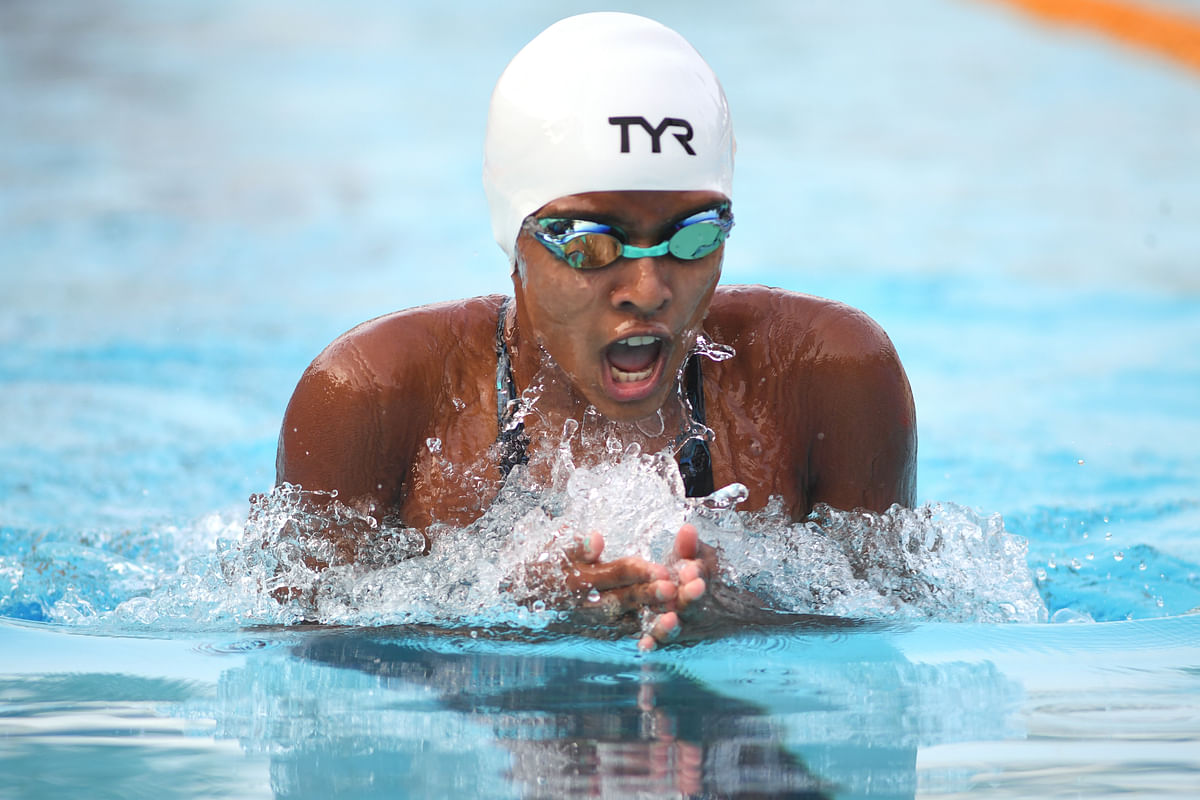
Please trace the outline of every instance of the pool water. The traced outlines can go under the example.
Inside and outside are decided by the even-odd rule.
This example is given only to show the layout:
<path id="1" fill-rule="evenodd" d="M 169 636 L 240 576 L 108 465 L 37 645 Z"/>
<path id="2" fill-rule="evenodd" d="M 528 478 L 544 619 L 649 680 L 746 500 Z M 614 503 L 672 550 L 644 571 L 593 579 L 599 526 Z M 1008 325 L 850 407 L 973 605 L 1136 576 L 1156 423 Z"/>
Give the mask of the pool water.
<path id="1" fill-rule="evenodd" d="M 737 229 L 727 249 L 725 282 L 760 282 L 844 300 L 868 311 L 892 335 L 913 383 L 919 419 L 919 501 L 961 537 L 958 579 L 868 613 L 796 601 L 786 568 L 755 573 L 780 613 L 717 626 L 702 639 L 640 656 L 630 640 L 581 636 L 497 606 L 437 626 L 439 607 L 395 601 L 353 606 L 332 625 L 281 625 L 277 607 L 221 570 L 237 561 L 251 495 L 271 487 L 278 420 L 300 372 L 327 341 L 359 321 L 394 309 L 462 295 L 508 291 L 504 257 L 491 241 L 478 174 L 487 93 L 507 58 L 547 23 L 587 6 L 459 3 L 453 9 L 374 3 L 123 2 L 7 5 L 0 11 L 0 672 L 0 797 L 606 796 L 1017 797 L 1193 797 L 1200 774 L 1200 414 L 1200 138 L 1200 72 L 1077 27 L 1051 26 L 997 2 L 642 4 L 636 8 L 689 36 L 722 77 L 738 128 Z M 667 518 L 683 511 L 665 494 L 653 508 Z M 1031 601 L 1012 623 L 989 614 Z M 1200 18 L 1200 4 L 1179 0 L 1167 6 Z M 947 563 L 931 551 L 913 574 Z M 727 548 L 749 540 L 734 525 Z"/>

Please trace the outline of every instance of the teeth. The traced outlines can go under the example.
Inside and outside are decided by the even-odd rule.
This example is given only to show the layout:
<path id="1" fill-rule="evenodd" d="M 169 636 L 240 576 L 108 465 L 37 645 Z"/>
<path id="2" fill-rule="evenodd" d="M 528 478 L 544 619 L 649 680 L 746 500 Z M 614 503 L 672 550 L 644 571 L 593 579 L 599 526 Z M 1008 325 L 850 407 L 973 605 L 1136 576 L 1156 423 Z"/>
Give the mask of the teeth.
<path id="1" fill-rule="evenodd" d="M 620 370 L 614 366 L 610 366 L 610 371 L 615 382 L 634 382 L 647 379 L 653 374 L 654 368 L 653 366 L 645 370 L 637 372 L 627 372 Z"/>
<path id="2" fill-rule="evenodd" d="M 658 338 L 653 336 L 632 336 L 620 341 L 625 345 L 631 347 L 640 347 L 653 344 L 658 341 Z"/>

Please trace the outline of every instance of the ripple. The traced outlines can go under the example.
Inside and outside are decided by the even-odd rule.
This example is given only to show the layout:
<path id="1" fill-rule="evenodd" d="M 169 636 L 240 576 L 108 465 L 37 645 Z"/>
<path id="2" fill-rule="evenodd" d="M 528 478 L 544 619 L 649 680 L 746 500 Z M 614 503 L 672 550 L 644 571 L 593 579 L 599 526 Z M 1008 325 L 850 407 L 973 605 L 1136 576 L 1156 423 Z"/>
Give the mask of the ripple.
<path id="1" fill-rule="evenodd" d="M 192 649 L 197 652 L 209 655 L 235 655 L 273 648 L 281 645 L 278 641 L 259 638 L 247 638 L 229 641 L 217 642 L 205 642 L 195 645 Z"/>

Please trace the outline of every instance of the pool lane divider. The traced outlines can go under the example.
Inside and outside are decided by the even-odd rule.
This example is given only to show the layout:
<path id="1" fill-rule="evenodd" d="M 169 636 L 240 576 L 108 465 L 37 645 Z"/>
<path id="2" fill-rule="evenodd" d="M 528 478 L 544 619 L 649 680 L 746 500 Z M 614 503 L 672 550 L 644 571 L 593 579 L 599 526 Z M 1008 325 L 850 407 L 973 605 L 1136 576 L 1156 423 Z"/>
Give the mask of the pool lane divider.
<path id="1" fill-rule="evenodd" d="M 1146 3 L 1122 2 L 1115 0 L 990 0 L 1013 6 L 1050 22 L 1080 27 L 1100 33 L 1120 42 L 1167 58 L 1200 73 L 1200 18 Z"/>

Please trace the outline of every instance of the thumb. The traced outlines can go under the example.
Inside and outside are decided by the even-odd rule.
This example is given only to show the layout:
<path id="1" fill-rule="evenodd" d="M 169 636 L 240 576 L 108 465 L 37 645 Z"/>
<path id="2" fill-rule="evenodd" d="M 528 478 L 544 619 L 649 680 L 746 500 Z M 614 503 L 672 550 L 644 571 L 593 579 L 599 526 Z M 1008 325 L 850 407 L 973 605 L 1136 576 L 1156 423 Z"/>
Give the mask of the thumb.
<path id="1" fill-rule="evenodd" d="M 676 536 L 674 550 L 676 559 L 692 560 L 697 558 L 699 553 L 699 536 L 696 527 L 690 523 L 685 523 L 680 528 Z"/>
<path id="2" fill-rule="evenodd" d="M 565 553 L 571 561 L 577 561 L 585 563 L 596 563 L 599 559 L 605 545 L 603 534 L 593 531 L 574 541 L 569 547 L 565 548 Z"/>

